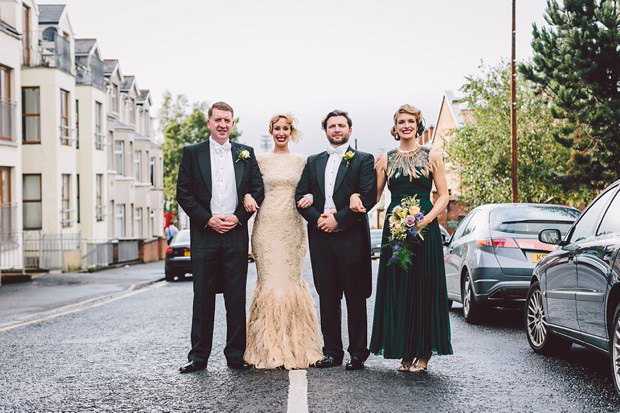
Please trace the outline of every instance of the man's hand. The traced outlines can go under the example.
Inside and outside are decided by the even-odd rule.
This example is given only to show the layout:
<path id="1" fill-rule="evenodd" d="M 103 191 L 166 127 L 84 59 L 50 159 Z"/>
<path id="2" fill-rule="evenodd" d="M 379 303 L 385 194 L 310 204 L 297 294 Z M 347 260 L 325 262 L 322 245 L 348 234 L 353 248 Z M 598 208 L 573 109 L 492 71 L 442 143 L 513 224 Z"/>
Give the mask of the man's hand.
<path id="1" fill-rule="evenodd" d="M 237 217 L 232 214 L 226 215 L 213 215 L 207 223 L 208 227 L 221 234 L 225 233 L 229 231 L 235 227 L 239 222 Z"/>
<path id="2" fill-rule="evenodd" d="M 313 202 L 313 199 L 311 194 L 305 194 L 297 203 L 297 207 L 300 208 L 305 209 L 311 206 Z"/>
<path id="3" fill-rule="evenodd" d="M 336 231 L 339 227 L 338 223 L 334 217 L 334 213 L 328 213 L 326 214 L 322 214 L 319 218 L 317 222 L 317 226 L 319 229 L 329 233 Z"/>
<path id="4" fill-rule="evenodd" d="M 367 212 L 361 200 L 360 195 L 359 193 L 355 193 L 351 195 L 350 200 L 350 205 L 349 207 L 351 211 L 359 213 L 363 213 Z"/>
<path id="5" fill-rule="evenodd" d="M 244 197 L 243 201 L 244 209 L 248 212 L 254 212 L 256 211 L 260 208 L 254 198 L 250 194 L 246 194 Z"/>

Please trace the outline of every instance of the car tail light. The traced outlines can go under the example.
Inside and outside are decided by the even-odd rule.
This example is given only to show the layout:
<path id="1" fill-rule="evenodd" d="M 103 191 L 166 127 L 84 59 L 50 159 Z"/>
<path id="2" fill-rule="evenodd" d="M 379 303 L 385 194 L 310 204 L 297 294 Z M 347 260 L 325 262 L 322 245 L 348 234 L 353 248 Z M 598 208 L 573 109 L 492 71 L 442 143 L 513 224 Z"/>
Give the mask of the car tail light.
<path id="1" fill-rule="evenodd" d="M 485 246 L 489 247 L 492 246 L 498 248 L 519 248 L 519 247 L 513 238 L 502 238 L 500 239 L 482 239 L 476 240 L 476 246 Z"/>
<path id="2" fill-rule="evenodd" d="M 172 255 L 173 253 L 173 248 L 170 246 L 168 246 L 166 250 L 166 255 Z"/>

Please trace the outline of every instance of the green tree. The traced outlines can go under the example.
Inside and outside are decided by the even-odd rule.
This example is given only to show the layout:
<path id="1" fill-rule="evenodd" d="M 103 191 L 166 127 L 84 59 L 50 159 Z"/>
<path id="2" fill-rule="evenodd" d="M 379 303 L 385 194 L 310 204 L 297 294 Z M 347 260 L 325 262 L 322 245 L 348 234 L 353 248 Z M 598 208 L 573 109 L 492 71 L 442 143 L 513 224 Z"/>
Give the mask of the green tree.
<path id="1" fill-rule="evenodd" d="M 555 140 L 571 150 L 570 167 L 558 175 L 558 179 L 566 191 L 573 191 L 582 188 L 602 188 L 620 177 L 620 15 L 619 0 L 564 0 L 561 6 L 557 0 L 548 0 L 545 17 L 548 27 L 533 26 L 532 46 L 534 53 L 532 62 L 518 66 L 525 77 L 538 85 L 544 98 L 549 102 L 552 115 L 555 119 L 562 120 L 561 127 L 554 131 Z"/>
<path id="2" fill-rule="evenodd" d="M 473 119 L 462 127 L 458 128 L 447 142 L 447 156 L 460 180 L 461 200 L 471 205 L 511 202 L 511 175 L 509 66 L 505 61 L 494 67 L 480 66 L 481 74 L 466 77 L 466 82 L 461 89 Z M 543 98 L 535 93 L 532 83 L 518 76 L 517 87 L 518 194 L 520 202 L 541 202 L 582 204 L 584 193 L 566 194 L 557 182 L 556 176 L 566 170 L 570 157 L 569 151 L 554 140 L 553 133 L 558 126 L 559 121 L 554 121 Z"/>
<path id="3" fill-rule="evenodd" d="M 207 140 L 211 134 L 206 125 L 207 106 L 205 102 L 195 102 L 189 110 L 189 104 L 185 95 L 178 95 L 174 98 L 169 92 L 165 92 L 162 107 L 159 113 L 159 125 L 163 134 L 164 178 L 164 196 L 166 212 L 177 212 L 176 193 L 176 185 L 178 169 L 182 154 L 182 148 L 187 145 L 198 143 Z M 240 119 L 236 118 L 234 128 L 230 136 L 230 141 L 238 141 L 241 134 L 236 125 Z"/>

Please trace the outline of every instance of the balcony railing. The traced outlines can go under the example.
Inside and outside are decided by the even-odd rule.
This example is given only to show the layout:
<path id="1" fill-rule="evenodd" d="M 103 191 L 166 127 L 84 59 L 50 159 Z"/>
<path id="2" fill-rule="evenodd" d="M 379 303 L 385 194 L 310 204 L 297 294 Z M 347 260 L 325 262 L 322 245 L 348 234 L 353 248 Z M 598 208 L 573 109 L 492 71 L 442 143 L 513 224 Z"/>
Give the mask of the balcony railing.
<path id="1" fill-rule="evenodd" d="M 72 142 L 75 141 L 74 132 L 75 132 L 75 128 L 71 128 L 63 125 L 60 125 L 60 134 L 59 138 L 62 145 L 72 146 Z"/>
<path id="2" fill-rule="evenodd" d="M 76 58 L 76 80 L 79 85 L 90 85 L 104 91 L 106 90 L 106 86 L 104 74 L 104 67 L 102 61 L 93 56 L 80 56 Z"/>
<path id="3" fill-rule="evenodd" d="M 63 228 L 67 228 L 72 226 L 72 223 L 76 220 L 72 217 L 74 216 L 75 209 L 61 209 L 60 213 L 61 215 L 61 225 Z"/>
<path id="4" fill-rule="evenodd" d="M 16 102 L 8 101 L 4 99 L 0 99 L 0 139 L 4 140 L 15 141 L 16 139 L 16 132 L 15 128 L 16 120 Z"/>
<path id="5" fill-rule="evenodd" d="M 97 132 L 95 134 L 95 149 L 99 150 L 103 150 L 104 149 L 106 145 L 105 140 L 105 134 Z"/>
<path id="6" fill-rule="evenodd" d="M 70 74 L 72 73 L 70 41 L 62 37 L 58 36 L 55 40 L 51 41 L 47 40 L 41 40 L 40 43 L 41 65 L 46 67 L 57 68 L 62 70 Z"/>
<path id="7" fill-rule="evenodd" d="M 96 221 L 98 221 L 99 222 L 104 220 L 106 212 L 106 209 L 104 205 L 98 205 L 95 207 L 96 211 Z"/>

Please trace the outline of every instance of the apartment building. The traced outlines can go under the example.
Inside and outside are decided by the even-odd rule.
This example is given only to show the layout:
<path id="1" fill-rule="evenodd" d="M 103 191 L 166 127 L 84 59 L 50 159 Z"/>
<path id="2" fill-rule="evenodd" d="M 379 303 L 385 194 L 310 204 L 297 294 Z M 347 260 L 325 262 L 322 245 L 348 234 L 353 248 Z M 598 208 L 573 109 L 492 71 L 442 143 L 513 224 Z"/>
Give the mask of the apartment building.
<path id="1" fill-rule="evenodd" d="M 0 1 L 0 140 L 0 270 L 36 267 L 67 270 L 107 265 L 112 262 L 161 258 L 158 237 L 163 236 L 163 164 L 161 147 L 155 143 L 150 111 L 153 102 L 149 91 L 139 89 L 135 77 L 122 75 L 118 61 L 106 61 L 95 38 L 75 39 L 66 5 L 38 5 L 35 0 Z"/>

